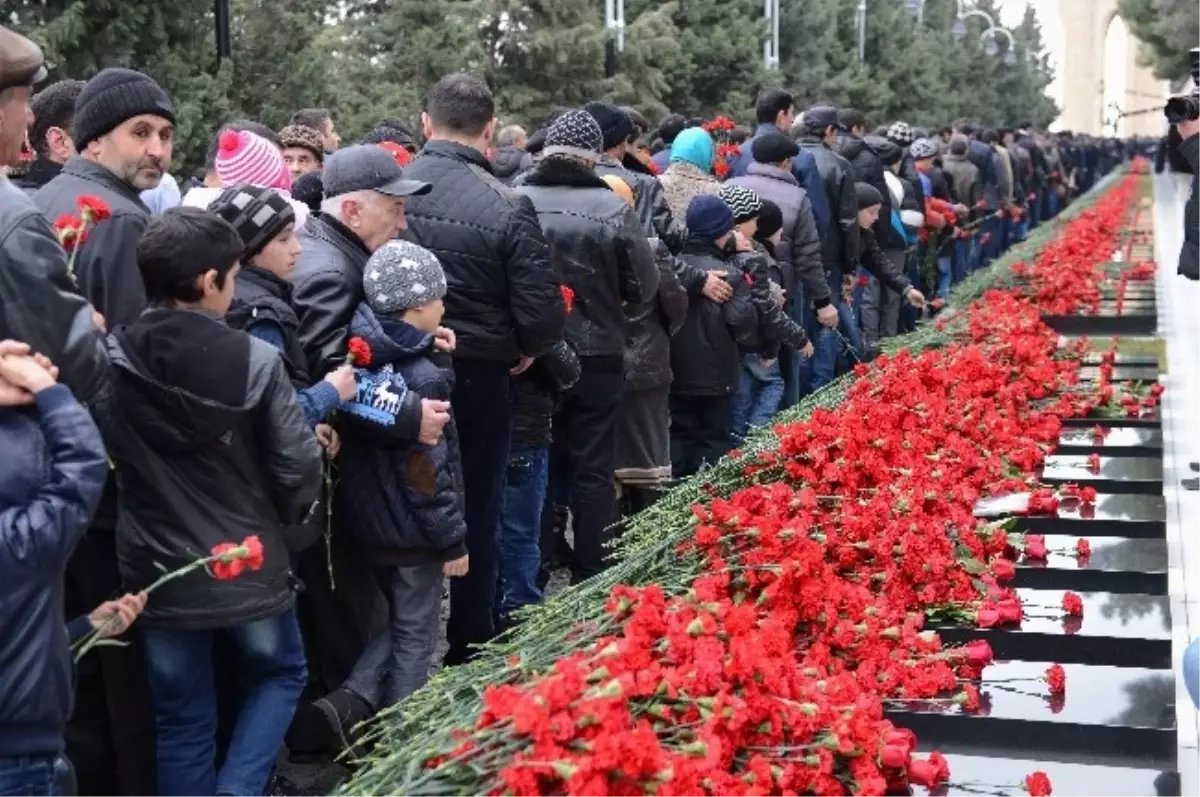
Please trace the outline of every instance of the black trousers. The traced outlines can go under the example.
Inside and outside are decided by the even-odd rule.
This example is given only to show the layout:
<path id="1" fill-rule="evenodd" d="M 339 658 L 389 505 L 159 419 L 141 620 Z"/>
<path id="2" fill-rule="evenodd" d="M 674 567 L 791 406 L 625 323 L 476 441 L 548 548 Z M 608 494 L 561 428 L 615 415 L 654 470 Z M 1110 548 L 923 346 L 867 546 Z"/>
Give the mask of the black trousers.
<path id="1" fill-rule="evenodd" d="M 456 359 L 454 365 L 456 383 L 451 399 L 451 408 L 458 432 L 463 470 L 467 529 L 467 547 L 470 558 L 469 572 L 465 577 L 451 579 L 451 612 L 447 627 L 448 650 L 443 663 L 450 666 L 468 661 L 475 654 L 471 646 L 491 640 L 496 632 L 496 597 L 499 568 L 499 540 L 500 518 L 508 458 L 511 415 L 511 378 L 508 364 L 486 361 Z"/>
<path id="2" fill-rule="evenodd" d="M 75 703 L 66 731 L 66 753 L 76 772 L 78 793 L 90 795 L 157 795 L 156 731 L 153 704 L 148 686 L 143 640 L 136 626 L 121 637 L 127 647 L 103 646 L 94 649 L 77 664 Z M 101 602 L 118 597 L 124 592 L 118 570 L 114 530 L 94 528 L 87 529 L 69 560 L 64 579 L 66 620 L 93 611 Z"/>
<path id="3" fill-rule="evenodd" d="M 563 396 L 562 405 L 554 417 L 549 496 L 566 495 L 573 522 L 574 544 L 571 566 L 573 583 L 578 583 L 606 569 L 611 551 L 607 547 L 613 536 L 618 518 L 614 479 L 616 452 L 616 423 L 624 382 L 622 357 L 581 357 L 581 376 L 576 385 Z"/>
<path id="4" fill-rule="evenodd" d="M 709 396 L 681 395 L 672 393 L 670 399 L 671 421 L 671 452 L 673 477 L 678 478 L 690 476 L 699 470 L 702 465 L 714 463 L 727 453 L 730 447 L 732 396 Z"/>

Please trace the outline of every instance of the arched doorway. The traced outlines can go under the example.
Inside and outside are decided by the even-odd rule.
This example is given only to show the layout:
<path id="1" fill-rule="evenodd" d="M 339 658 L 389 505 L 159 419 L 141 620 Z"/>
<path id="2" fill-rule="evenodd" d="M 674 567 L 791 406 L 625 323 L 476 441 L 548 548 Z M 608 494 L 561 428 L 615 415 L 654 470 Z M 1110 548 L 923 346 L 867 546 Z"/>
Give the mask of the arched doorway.
<path id="1" fill-rule="evenodd" d="M 1121 112 L 1132 110 L 1129 104 L 1129 67 L 1132 42 L 1125 23 L 1119 15 L 1114 15 L 1109 22 L 1103 44 L 1103 90 L 1102 121 L 1105 133 L 1123 138 L 1129 134 L 1129 126 L 1127 117 L 1120 116 Z"/>

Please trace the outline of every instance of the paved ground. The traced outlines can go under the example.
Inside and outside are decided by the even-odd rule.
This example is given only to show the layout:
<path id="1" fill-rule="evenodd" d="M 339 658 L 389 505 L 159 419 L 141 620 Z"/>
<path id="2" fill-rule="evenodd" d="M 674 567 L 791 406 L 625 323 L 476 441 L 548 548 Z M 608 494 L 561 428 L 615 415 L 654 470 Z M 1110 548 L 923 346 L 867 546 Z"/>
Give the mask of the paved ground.
<path id="1" fill-rule="evenodd" d="M 338 784 L 348 776 L 348 770 L 331 760 L 312 762 L 291 762 L 285 750 L 280 756 L 276 771 L 276 781 L 270 790 L 272 795 L 330 795 Z M 565 588 L 569 579 L 569 570 L 562 569 L 555 572 L 547 586 L 546 595 L 552 595 Z M 445 600 L 442 609 L 443 618 L 442 635 L 435 660 L 439 663 L 446 650 L 445 625 L 449 610 L 449 602 Z"/>

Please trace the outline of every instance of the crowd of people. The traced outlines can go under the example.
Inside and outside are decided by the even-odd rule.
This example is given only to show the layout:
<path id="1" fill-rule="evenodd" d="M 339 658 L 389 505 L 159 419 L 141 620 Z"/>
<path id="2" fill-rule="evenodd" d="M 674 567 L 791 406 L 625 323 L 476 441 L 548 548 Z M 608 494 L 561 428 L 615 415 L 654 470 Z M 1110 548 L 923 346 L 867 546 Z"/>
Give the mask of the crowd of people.
<path id="1" fill-rule="evenodd" d="M 68 760 L 82 794 L 263 794 L 283 744 L 293 756 L 323 756 L 356 747 L 358 724 L 422 686 L 439 652 L 445 581 L 450 578 L 444 666 L 461 665 L 541 598 L 551 572 L 567 567 L 574 583 L 603 571 L 622 517 L 650 505 L 667 486 L 715 461 L 754 430 L 947 304 L 952 286 L 1050 219 L 1124 156 L 1115 143 L 1015 126 L 999 130 L 962 120 L 935 131 L 896 122 L 875 128 L 854 108 L 796 108 L 787 90 L 762 91 L 754 129 L 671 114 L 654 127 L 637 111 L 601 101 L 555 112 L 537 132 L 498 126 L 494 97 L 481 79 L 453 73 L 431 88 L 417 126 L 386 118 L 357 144 L 343 147 L 331 112 L 304 108 L 279 132 L 247 119 L 217 129 L 201 174 L 170 178 L 175 102 L 150 76 L 119 67 L 34 90 L 45 74 L 41 50 L 14 32 L 0 27 L 0 164 L 14 169 L 0 184 L 0 427 L 7 456 L 0 465 L 0 573 L 11 585 L 0 604 L 0 793 L 58 794 Z M 159 576 L 253 534 L 262 542 L 261 564 L 230 581 L 195 573 L 143 593 Z M 128 642 L 72 660 L 67 644 L 92 629 Z"/>

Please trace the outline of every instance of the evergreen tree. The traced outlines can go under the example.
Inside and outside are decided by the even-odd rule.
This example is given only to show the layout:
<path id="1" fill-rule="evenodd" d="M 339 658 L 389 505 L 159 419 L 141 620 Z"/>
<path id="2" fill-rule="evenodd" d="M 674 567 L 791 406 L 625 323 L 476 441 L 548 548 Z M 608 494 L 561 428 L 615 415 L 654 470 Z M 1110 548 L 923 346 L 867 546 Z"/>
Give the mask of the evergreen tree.
<path id="1" fill-rule="evenodd" d="M 1197 46 L 1197 31 L 1200 27 L 1200 5 L 1194 0 L 1117 0 L 1118 10 L 1133 36 L 1140 40 L 1139 61 L 1152 68 L 1156 77 L 1179 84 L 1188 79 L 1188 51 Z"/>

